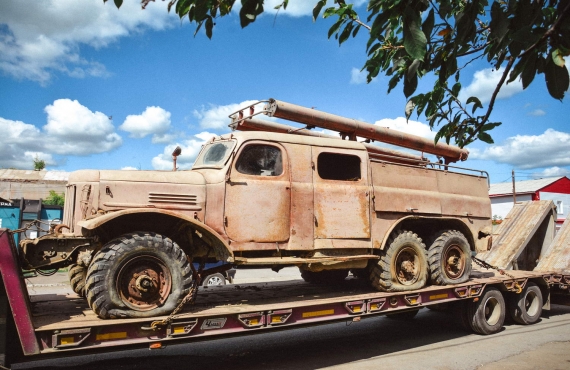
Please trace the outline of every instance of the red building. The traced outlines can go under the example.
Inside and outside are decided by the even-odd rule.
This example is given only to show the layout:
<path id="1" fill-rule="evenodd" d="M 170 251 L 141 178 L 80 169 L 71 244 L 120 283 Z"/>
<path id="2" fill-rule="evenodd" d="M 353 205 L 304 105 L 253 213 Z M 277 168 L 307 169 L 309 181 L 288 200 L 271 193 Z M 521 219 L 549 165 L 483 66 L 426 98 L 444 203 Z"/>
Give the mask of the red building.
<path id="1" fill-rule="evenodd" d="M 564 176 L 562 177 L 555 177 L 533 180 L 519 181 L 515 182 L 515 189 L 516 201 L 552 200 L 557 207 L 558 218 L 556 222 L 558 226 L 561 225 L 568 215 L 570 206 L 570 179 Z M 508 213 L 513 205 L 513 185 L 511 181 L 503 183 L 491 184 L 489 195 L 491 199 L 492 209 L 493 215 L 503 219 Z"/>

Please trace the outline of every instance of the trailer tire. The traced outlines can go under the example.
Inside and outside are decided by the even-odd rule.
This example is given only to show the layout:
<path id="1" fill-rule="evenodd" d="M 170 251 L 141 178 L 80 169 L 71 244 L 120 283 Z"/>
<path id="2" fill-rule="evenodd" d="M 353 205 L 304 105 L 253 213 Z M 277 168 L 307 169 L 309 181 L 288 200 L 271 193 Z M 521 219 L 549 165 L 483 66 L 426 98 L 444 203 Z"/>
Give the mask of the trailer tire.
<path id="1" fill-rule="evenodd" d="M 539 287 L 533 282 L 528 282 L 524 289 L 520 294 L 512 293 L 508 298 L 508 303 L 509 315 L 517 324 L 528 325 L 534 324 L 539 321 L 542 313 L 543 302 L 542 293 Z"/>
<path id="2" fill-rule="evenodd" d="M 427 281 L 428 269 L 427 255 L 426 250 L 421 238 L 416 234 L 410 231 L 400 231 L 389 239 L 389 246 L 383 252 L 378 261 L 371 262 L 370 269 L 370 280 L 373 287 L 379 291 L 396 292 L 406 291 L 419 289 L 425 286 Z"/>
<path id="3" fill-rule="evenodd" d="M 470 245 L 465 237 L 461 232 L 454 230 L 447 230 L 439 233 L 429 248 L 428 253 L 428 260 L 430 272 L 430 278 L 433 285 L 446 285 L 462 283 L 468 280 L 472 269 Z"/>
<path id="4" fill-rule="evenodd" d="M 155 233 L 137 232 L 122 236 L 109 242 L 95 256 L 87 272 L 86 291 L 88 304 L 99 317 L 104 318 L 150 317 L 170 314 L 188 293 L 192 285 L 192 271 L 185 254 L 175 242 L 168 238 Z"/>
<path id="5" fill-rule="evenodd" d="M 226 280 L 224 276 L 220 273 L 214 273 L 216 274 L 209 275 L 203 280 L 201 285 L 206 286 L 219 286 L 226 285 Z"/>
<path id="6" fill-rule="evenodd" d="M 69 268 L 68 275 L 71 287 L 73 291 L 81 297 L 86 297 L 85 290 L 85 285 L 86 281 L 87 269 L 84 265 L 72 264 Z"/>
<path id="7" fill-rule="evenodd" d="M 311 271 L 306 269 L 300 268 L 301 276 L 304 281 L 312 284 L 327 285 L 332 285 L 337 284 L 345 280 L 348 275 L 348 270 L 325 270 L 317 272 Z"/>
<path id="8" fill-rule="evenodd" d="M 497 288 L 492 287 L 488 287 L 477 301 L 468 301 L 466 307 L 466 319 L 469 326 L 474 332 L 483 335 L 493 334 L 499 332 L 503 326 L 505 318 L 506 305 L 502 294 Z"/>

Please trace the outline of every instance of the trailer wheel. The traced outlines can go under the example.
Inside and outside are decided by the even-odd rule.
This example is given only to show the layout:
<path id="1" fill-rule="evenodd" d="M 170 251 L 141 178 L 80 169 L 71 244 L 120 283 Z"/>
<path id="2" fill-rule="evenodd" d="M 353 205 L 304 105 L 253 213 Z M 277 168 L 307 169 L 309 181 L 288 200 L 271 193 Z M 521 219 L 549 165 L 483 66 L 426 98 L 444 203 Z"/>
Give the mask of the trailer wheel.
<path id="1" fill-rule="evenodd" d="M 225 277 L 221 274 L 220 273 L 216 273 L 211 275 L 210 275 L 205 278 L 202 283 L 203 286 L 217 286 L 226 285 L 226 281 Z"/>
<path id="2" fill-rule="evenodd" d="M 192 274 L 190 265 L 184 252 L 169 238 L 153 233 L 136 232 L 138 233 L 128 234 L 107 243 L 94 258 L 87 272 L 86 291 L 88 304 L 99 317 L 106 318 L 129 317 L 150 317 L 169 314 L 189 292 L 192 282 Z"/>
<path id="3" fill-rule="evenodd" d="M 462 283 L 468 280 L 472 269 L 471 258 L 471 252 L 469 244 L 466 238 L 461 232 L 452 230 L 441 232 L 429 248 L 428 253 L 428 259 L 430 271 L 430 277 L 433 284 L 438 285 L 445 285 Z"/>
<path id="4" fill-rule="evenodd" d="M 386 291 L 393 292 L 414 290 L 419 289 L 425 286 L 427 281 L 428 269 L 426 250 L 421 238 L 416 234 L 410 231 L 399 231 L 396 235 L 392 237 L 387 248 L 381 256 L 380 260 L 370 265 L 370 280 L 374 288 L 381 291 Z"/>
<path id="5" fill-rule="evenodd" d="M 516 323 L 524 325 L 530 325 L 538 322 L 542 314 L 543 300 L 540 288 L 533 282 L 528 282 L 523 291 L 519 294 L 514 293 L 508 297 L 508 307 L 510 316 Z"/>
<path id="6" fill-rule="evenodd" d="M 85 284 L 86 280 L 87 268 L 84 266 L 76 264 L 72 264 L 69 268 L 68 275 L 70 283 L 72 290 L 81 297 L 85 297 Z"/>
<path id="7" fill-rule="evenodd" d="M 300 268 L 301 276 L 305 282 L 314 284 L 327 285 L 332 285 L 337 284 L 345 280 L 348 275 L 348 270 L 326 270 L 315 272 L 306 269 Z"/>
<path id="8" fill-rule="evenodd" d="M 478 334 L 487 335 L 499 332 L 502 328 L 505 318 L 505 302 L 503 296 L 499 290 L 493 287 L 488 287 L 477 301 L 468 301 L 466 306 L 465 319 L 471 329 Z"/>

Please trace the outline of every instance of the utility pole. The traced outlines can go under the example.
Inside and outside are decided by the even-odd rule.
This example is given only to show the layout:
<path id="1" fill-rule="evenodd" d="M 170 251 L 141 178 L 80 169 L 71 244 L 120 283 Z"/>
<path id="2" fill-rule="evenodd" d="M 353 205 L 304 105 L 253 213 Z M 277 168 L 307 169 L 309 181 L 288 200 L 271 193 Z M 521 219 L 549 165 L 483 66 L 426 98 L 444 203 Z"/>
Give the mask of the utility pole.
<path id="1" fill-rule="evenodd" d="M 513 204 L 516 204 L 516 195 L 515 178 L 515 173 L 513 168 L 512 173 L 512 184 L 513 200 Z"/>

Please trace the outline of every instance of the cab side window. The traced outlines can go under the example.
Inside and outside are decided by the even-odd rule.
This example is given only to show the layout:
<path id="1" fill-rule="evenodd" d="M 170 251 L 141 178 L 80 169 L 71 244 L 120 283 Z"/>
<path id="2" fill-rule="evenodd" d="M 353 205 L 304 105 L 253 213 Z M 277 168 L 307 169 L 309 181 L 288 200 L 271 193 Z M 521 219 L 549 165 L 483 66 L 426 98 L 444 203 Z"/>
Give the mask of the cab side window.
<path id="1" fill-rule="evenodd" d="M 241 153 L 238 159 L 235 167 L 238 172 L 249 175 L 266 176 L 280 176 L 283 172 L 283 163 L 281 150 L 275 146 L 254 144 L 256 145 L 248 145 Z"/>
<path id="2" fill-rule="evenodd" d="M 317 161 L 317 167 L 319 176 L 323 179 L 328 180 L 353 181 L 357 181 L 361 179 L 361 161 L 358 156 L 324 152 L 319 154 Z"/>

